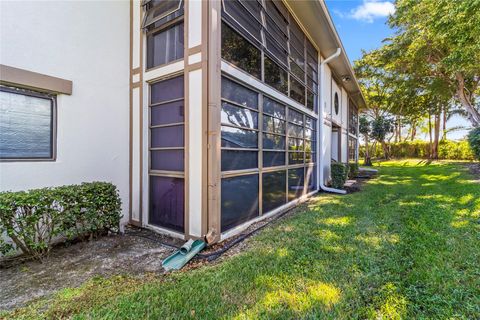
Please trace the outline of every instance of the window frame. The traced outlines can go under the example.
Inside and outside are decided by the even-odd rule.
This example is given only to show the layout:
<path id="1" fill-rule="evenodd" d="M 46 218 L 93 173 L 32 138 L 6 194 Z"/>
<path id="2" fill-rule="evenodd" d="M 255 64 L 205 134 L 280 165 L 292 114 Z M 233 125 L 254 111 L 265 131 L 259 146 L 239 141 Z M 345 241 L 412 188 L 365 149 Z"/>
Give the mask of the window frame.
<path id="1" fill-rule="evenodd" d="M 51 157 L 37 157 L 5 158 L 0 156 L 0 162 L 55 162 L 57 158 L 57 98 L 55 94 L 51 94 L 44 92 L 36 91 L 20 88 L 0 85 L 0 91 L 5 92 L 38 98 L 50 100 L 51 108 L 50 134 L 51 146 Z"/>
<path id="2" fill-rule="evenodd" d="M 142 21 L 142 29 L 144 34 L 145 48 L 144 58 L 145 60 L 144 67 L 146 72 L 152 71 L 166 66 L 177 62 L 185 60 L 185 15 L 185 7 L 184 0 L 179 0 L 179 7 L 168 14 L 163 16 L 146 26 L 144 24 L 146 18 L 148 14 L 148 5 L 152 0 L 146 0 L 142 5 L 144 12 L 144 18 Z M 179 26 L 179 25 L 183 25 L 183 42 L 182 57 L 167 62 L 162 64 L 148 66 L 149 58 L 149 52 L 148 41 L 149 37 L 155 37 L 155 35 L 169 31 L 169 30 Z M 156 23 L 179 11 L 179 10 L 183 10 L 183 13 L 177 17 L 171 19 L 156 27 L 155 26 Z"/>
<path id="3" fill-rule="evenodd" d="M 221 0 L 222 6 L 222 22 L 235 31 L 241 37 L 260 51 L 261 61 L 260 77 L 254 76 L 266 85 L 282 94 L 315 113 L 318 114 L 319 81 L 318 76 L 319 53 L 291 12 L 285 8 L 285 13 L 274 1 L 270 0 L 265 1 L 253 0 L 260 5 L 260 15 L 262 19 L 259 26 L 260 39 L 258 39 L 248 31 L 246 27 L 232 17 L 226 8 L 225 4 L 227 0 Z M 275 84 L 266 83 L 266 60 L 267 58 L 279 68 L 286 73 L 286 92 L 282 92 Z M 293 80 L 302 86 L 303 95 L 298 96 L 291 90 Z M 276 25 L 272 26 L 278 30 L 271 30 L 272 24 L 277 21 L 279 17 L 285 21 L 284 31 Z M 279 42 L 274 32 L 281 33 L 285 36 L 286 48 Z M 247 71 L 239 67 L 234 63 L 224 59 L 222 54 L 222 61 L 230 65 L 251 76 Z M 284 50 L 286 61 L 282 61 L 282 57 L 275 55 L 275 49 L 280 50 Z M 313 79 L 308 75 L 309 67 L 315 71 L 318 79 Z M 297 56 L 304 60 L 302 66 L 297 64 L 295 58 Z M 316 68 L 311 68 L 309 63 L 316 59 Z M 235 2 L 239 3 L 235 5 L 244 6 L 241 0 L 229 0 Z M 294 70 L 302 72 L 301 78 L 296 74 Z M 312 51 L 316 51 L 316 57 L 312 55 Z M 308 100 L 309 96 L 313 97 L 313 101 Z M 302 46 L 301 50 L 294 45 Z M 279 48 L 272 48 L 272 44 Z M 272 15 L 280 16 L 276 18 Z M 230 20 L 235 22 L 233 25 Z"/>
<path id="4" fill-rule="evenodd" d="M 259 183 L 259 192 L 258 203 L 259 217 L 269 214 L 278 208 L 266 212 L 263 205 L 263 198 L 264 194 L 263 185 L 263 178 L 264 174 L 279 172 L 285 172 L 286 182 L 285 198 L 283 205 L 287 205 L 296 199 L 315 191 L 307 183 L 310 178 L 307 173 L 315 175 L 315 171 L 318 165 L 317 160 L 317 140 L 316 133 L 318 129 L 318 115 L 313 113 L 306 113 L 306 110 L 302 110 L 295 106 L 284 102 L 278 97 L 279 93 L 271 94 L 253 86 L 226 72 L 222 72 L 222 79 L 233 82 L 237 85 L 250 90 L 256 93 L 258 97 L 257 102 L 257 107 L 254 111 L 258 112 L 258 128 L 249 130 L 255 130 L 258 134 L 258 147 L 249 149 L 221 147 L 221 152 L 231 150 L 256 152 L 257 156 L 257 166 L 247 169 L 221 170 L 220 180 L 241 176 L 258 175 Z M 298 139 L 302 141 L 303 146 L 307 140 L 312 144 L 312 150 L 310 151 L 303 149 L 297 152 L 304 159 L 299 163 L 289 163 L 289 155 L 292 154 L 288 145 L 291 134 L 288 128 L 289 123 L 302 128 L 302 136 Z M 298 194 L 298 198 L 293 199 L 289 199 L 289 171 L 302 169 L 304 173 L 303 180 L 303 189 Z M 265 149 L 263 138 L 264 134 L 274 135 L 283 138 L 285 144 L 283 149 Z M 285 132 L 282 134 L 269 131 L 264 125 L 264 118 L 265 116 L 282 121 L 285 127 Z M 264 166 L 264 156 L 265 152 L 271 153 L 274 152 L 281 154 L 284 160 L 282 165 Z M 277 108 L 283 108 L 283 113 L 279 116 L 264 110 L 266 100 L 278 104 Z M 232 230 L 250 221 L 241 222 L 229 229 L 222 230 L 222 234 L 227 234 Z M 305 132 L 307 129 L 312 131 L 313 135 L 312 140 L 305 138 Z M 297 119 L 294 123 L 291 117 L 290 113 L 295 114 Z M 315 156 L 310 155 L 310 161 L 307 161 L 306 153 L 315 154 Z M 253 110 L 253 108 L 242 106 L 244 108 Z M 221 101 L 228 101 L 222 96 Z M 316 186 L 316 181 L 314 178 L 313 182 Z"/>

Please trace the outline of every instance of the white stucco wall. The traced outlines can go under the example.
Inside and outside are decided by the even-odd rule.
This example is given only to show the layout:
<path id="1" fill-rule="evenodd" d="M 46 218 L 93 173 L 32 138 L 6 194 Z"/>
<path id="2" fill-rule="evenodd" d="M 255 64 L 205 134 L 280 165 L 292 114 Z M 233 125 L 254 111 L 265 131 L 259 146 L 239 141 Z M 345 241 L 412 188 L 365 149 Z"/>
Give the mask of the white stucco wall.
<path id="1" fill-rule="evenodd" d="M 325 66 L 325 79 L 324 88 L 325 98 L 324 96 L 325 101 L 324 110 L 325 114 L 325 118 L 330 118 L 332 114 L 331 92 L 332 88 L 331 83 L 331 70 L 327 63 Z"/>
<path id="2" fill-rule="evenodd" d="M 340 125 L 341 123 L 342 103 L 342 96 L 340 87 L 338 86 L 336 82 L 332 79 L 331 83 L 332 87 L 331 97 L 332 117 L 332 119 L 335 123 Z M 335 112 L 334 105 L 334 101 L 335 93 L 338 94 L 338 98 L 339 104 L 338 113 Z"/>
<path id="3" fill-rule="evenodd" d="M 73 95 L 57 95 L 57 159 L 53 162 L 0 162 L 0 190 L 22 190 L 34 188 L 72 184 L 91 181 L 106 181 L 114 183 L 119 189 L 123 204 L 124 222 L 128 217 L 129 155 L 129 1 L 87 1 L 67 2 L 55 1 L 9 2 L 1 1 L 0 6 L 0 63 L 6 65 L 66 79 L 73 82 Z"/>

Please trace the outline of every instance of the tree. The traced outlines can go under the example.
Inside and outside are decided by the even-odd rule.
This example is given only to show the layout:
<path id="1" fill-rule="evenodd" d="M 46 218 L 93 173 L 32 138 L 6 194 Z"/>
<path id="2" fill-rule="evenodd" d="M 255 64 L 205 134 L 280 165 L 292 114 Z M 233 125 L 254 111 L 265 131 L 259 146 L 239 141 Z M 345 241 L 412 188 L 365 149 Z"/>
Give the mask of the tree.
<path id="1" fill-rule="evenodd" d="M 473 126 L 480 126 L 480 108 L 479 103 L 480 87 L 480 0 L 461 0 L 457 1 L 443 0 L 396 0 L 396 13 L 389 20 L 389 25 L 397 30 L 396 35 L 392 38 L 387 40 L 386 44 L 375 53 L 384 61 L 388 71 L 406 75 L 412 78 L 435 85 L 437 89 L 444 88 L 439 93 L 449 93 L 461 104 Z"/>
<path id="2" fill-rule="evenodd" d="M 372 166 L 371 158 L 369 148 L 369 136 L 371 132 L 371 129 L 370 122 L 366 116 L 362 115 L 359 119 L 359 133 L 363 135 L 365 142 L 365 154 L 364 165 L 368 166 Z"/>
<path id="3" fill-rule="evenodd" d="M 371 137 L 381 144 L 384 154 L 384 159 L 389 159 L 389 150 L 385 140 L 387 135 L 393 132 L 394 128 L 394 119 L 384 116 L 379 116 L 372 120 L 371 125 Z"/>

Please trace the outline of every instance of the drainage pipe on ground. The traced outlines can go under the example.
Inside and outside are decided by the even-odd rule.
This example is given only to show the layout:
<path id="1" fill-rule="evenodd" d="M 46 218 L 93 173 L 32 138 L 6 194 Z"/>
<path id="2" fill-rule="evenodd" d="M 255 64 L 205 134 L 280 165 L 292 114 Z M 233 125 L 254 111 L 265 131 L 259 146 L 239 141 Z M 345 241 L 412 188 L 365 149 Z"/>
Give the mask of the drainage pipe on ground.
<path id="1" fill-rule="evenodd" d="M 320 106 L 318 111 L 319 117 L 319 129 L 318 133 L 317 140 L 320 144 L 320 149 L 319 166 L 317 172 L 317 180 L 319 184 L 319 188 L 324 191 L 334 193 L 342 194 L 346 194 L 346 191 L 344 190 L 332 188 L 325 186 L 324 181 L 324 146 L 325 144 L 323 140 L 324 138 L 324 111 L 326 106 L 325 95 L 325 85 L 326 81 L 325 76 L 325 65 L 329 62 L 341 55 L 341 48 L 337 48 L 336 52 L 321 62 L 320 69 L 320 83 L 321 87 L 320 92 Z"/>

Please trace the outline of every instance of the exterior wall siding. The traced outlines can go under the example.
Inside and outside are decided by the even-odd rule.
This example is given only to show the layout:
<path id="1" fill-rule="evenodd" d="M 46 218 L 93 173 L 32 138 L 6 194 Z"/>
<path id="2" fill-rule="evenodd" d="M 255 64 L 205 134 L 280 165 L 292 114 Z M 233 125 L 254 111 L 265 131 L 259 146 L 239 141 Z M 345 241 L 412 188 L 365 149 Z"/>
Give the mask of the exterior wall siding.
<path id="1" fill-rule="evenodd" d="M 221 38 L 222 12 L 221 1 L 184 0 L 184 34 L 183 58 L 147 69 L 147 35 L 141 27 L 145 12 L 140 0 L 131 0 L 127 2 L 57 2 L 49 4 L 32 2 L 27 6 L 14 2 L 1 2 L 0 41 L 11 45 L 0 47 L 0 63 L 73 81 L 73 92 L 71 96 L 60 94 L 57 99 L 57 160 L 49 162 L 0 162 L 0 190 L 22 190 L 40 187 L 70 184 L 96 180 L 110 181 L 119 188 L 123 204 L 123 223 L 130 223 L 181 238 L 200 238 L 210 231 L 215 242 L 226 238 L 244 229 L 248 224 L 282 210 L 303 200 L 310 192 L 269 212 L 262 212 L 262 195 L 260 191 L 259 217 L 221 233 L 221 101 L 220 92 L 222 73 L 257 91 L 261 97 L 270 97 L 316 120 L 325 122 L 323 135 L 317 141 L 316 167 L 322 156 L 325 184 L 330 180 L 330 163 L 334 152 L 343 163 L 348 160 L 348 94 L 341 84 L 334 81 L 332 68 L 326 64 L 324 81 L 316 81 L 324 87 L 325 105 L 320 105 L 320 89 L 317 96 L 319 113 L 324 113 L 324 120 L 312 110 L 279 91 L 231 64 L 221 59 Z M 184 232 L 151 225 L 149 221 L 151 164 L 150 159 L 151 134 L 150 103 L 151 85 L 176 76 L 184 76 L 184 171 L 175 173 L 167 172 L 165 176 L 184 179 Z M 332 150 L 332 123 L 339 125 L 338 137 L 342 143 L 340 149 Z M 263 154 L 259 151 L 259 190 L 262 190 Z M 339 98 L 339 113 L 335 113 L 332 102 L 336 92 Z M 31 23 L 24 25 L 17 22 L 19 15 Z M 300 25 L 306 35 L 304 43 L 308 42 L 308 32 Z M 258 119 L 262 123 L 262 110 L 260 106 Z M 313 163 L 305 166 L 313 170 Z"/>
<path id="2" fill-rule="evenodd" d="M 0 162 L 0 190 L 25 190 L 35 188 L 73 184 L 90 181 L 110 181 L 119 188 L 124 216 L 122 221 L 126 222 L 128 218 L 129 198 L 129 181 L 128 177 L 129 163 L 129 96 L 129 3 L 120 1 L 114 2 L 31 2 L 25 4 L 24 2 L 0 2 L 0 43 L 9 45 L 0 45 L 0 64 L 70 80 L 74 83 L 72 95 L 58 94 L 57 99 L 57 156 L 55 161 L 43 162 Z"/>

